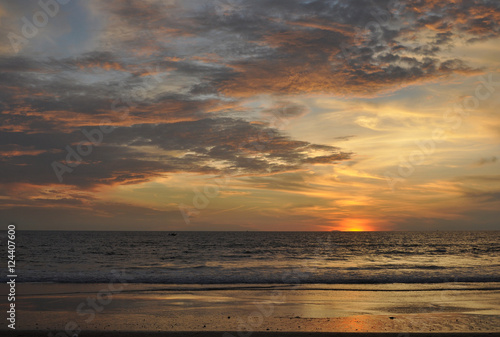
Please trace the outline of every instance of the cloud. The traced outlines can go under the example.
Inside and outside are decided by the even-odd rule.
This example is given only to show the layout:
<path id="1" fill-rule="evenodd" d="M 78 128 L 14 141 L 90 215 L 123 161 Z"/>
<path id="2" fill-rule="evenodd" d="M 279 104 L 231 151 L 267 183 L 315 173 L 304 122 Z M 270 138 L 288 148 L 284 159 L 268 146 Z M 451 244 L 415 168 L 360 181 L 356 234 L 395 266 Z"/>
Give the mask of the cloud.
<path id="1" fill-rule="evenodd" d="M 43 229 L 56 230 L 68 230 L 70 223 L 73 228 L 89 230 L 101 230 L 106 227 L 109 230 L 136 230 L 140 227 L 143 230 L 185 230 L 186 227 L 181 214 L 177 208 L 173 208 L 162 210 L 157 210 L 147 207 L 135 205 L 127 203 L 105 202 L 96 202 L 86 207 L 67 207 L 67 205 L 54 203 L 50 206 L 46 205 L 27 206 L 15 206 L 8 209 L 2 209 L 2 220 L 7 221 L 13 221 L 17 222 L 19 226 L 26 230 L 39 230 L 43 221 Z M 53 219 L 56 221 L 45 221 L 40 219 Z M 52 218 L 57 213 L 57 219 Z"/>
<path id="2" fill-rule="evenodd" d="M 478 182 L 493 183 L 497 182 L 500 183 L 500 175 L 476 175 L 472 176 L 461 176 L 454 179 L 454 181 L 455 181 L 462 182 L 460 181 L 467 182 L 465 181 Z"/>
<path id="3" fill-rule="evenodd" d="M 472 38 L 484 39 L 498 36 L 498 26 L 494 20 L 497 6 L 490 3 L 473 6 L 464 3 L 440 4 L 433 2 L 412 2 L 380 25 L 380 34 L 367 34 L 365 25 L 376 20 L 380 11 L 392 10 L 386 1 L 377 2 L 380 7 L 373 7 L 373 2 L 363 1 L 346 4 L 323 1 L 308 3 L 291 0 L 285 5 L 271 1 L 258 1 L 249 6 L 239 2 L 209 2 L 201 6 L 195 2 L 148 2 L 148 6 L 138 3 L 110 2 L 103 6 L 104 10 L 110 12 L 128 34 L 114 33 L 110 25 L 110 35 L 116 46 L 122 44 L 144 48 L 146 43 L 153 46 L 158 57 L 182 59 L 182 65 L 194 65 L 194 60 L 206 58 L 212 68 L 212 72 L 203 74 L 200 83 L 194 85 L 192 92 L 199 93 L 215 87 L 219 93 L 239 97 L 265 93 L 288 94 L 310 92 L 344 95 L 367 95 L 388 90 L 395 86 L 416 84 L 437 79 L 457 73 L 464 74 L 477 72 L 461 60 L 438 57 L 442 46 L 448 46 L 456 35 L 466 33 Z M 432 46 L 423 38 L 421 42 L 409 36 L 420 32 L 432 39 Z M 483 30 L 470 28 L 483 26 L 485 22 L 493 26 L 487 35 Z M 147 33 L 150 39 L 132 38 L 135 30 L 136 35 Z M 176 70 L 185 74 L 189 69 L 178 64 Z M 418 11 L 418 7 L 432 6 L 433 11 Z M 169 48 L 160 48 L 167 40 Z"/>
<path id="4" fill-rule="evenodd" d="M 476 166 L 483 166 L 488 164 L 492 164 L 496 163 L 498 158 L 495 156 L 491 156 L 493 157 L 486 158 L 482 158 L 473 164 Z"/>
<path id="5" fill-rule="evenodd" d="M 488 203 L 494 203 L 497 207 L 500 200 L 500 190 L 489 191 L 485 191 L 473 190 L 472 189 L 464 191 L 464 196 L 467 198 L 477 201 L 482 202 L 483 206 L 487 204 Z"/>
<path id="6" fill-rule="evenodd" d="M 341 152 L 339 148 L 294 140 L 282 134 L 279 130 L 239 119 L 223 118 L 214 118 L 194 121 L 163 124 L 144 124 L 127 127 L 119 127 L 105 137 L 102 145 L 92 147 L 91 153 L 82 157 L 82 163 L 75 168 L 75 173 L 67 173 L 64 177 L 64 183 L 81 186 L 125 184 L 135 184 L 147 181 L 166 174 L 183 172 L 244 175 L 273 174 L 297 170 L 308 164 L 331 164 L 351 158 L 349 153 Z M 76 144 L 87 139 L 81 131 L 65 134 L 38 134 L 27 135 L 19 133 L 5 132 L 0 134 L 4 143 L 11 149 L 29 148 L 31 152 L 20 153 L 16 156 L 3 157 L 0 166 L 4 173 L 0 181 L 5 183 L 13 181 L 37 184 L 48 184 L 56 182 L 56 177 L 50 165 L 55 161 L 66 163 L 65 159 L 68 154 L 67 145 L 73 150 L 77 149 Z M 69 156 L 73 161 L 75 156 Z"/>
<path id="7" fill-rule="evenodd" d="M 281 123 L 285 124 L 289 122 L 289 120 L 296 119 L 302 117 L 308 113 L 309 109 L 305 106 L 301 104 L 297 104 L 292 102 L 279 101 L 271 108 L 267 109 L 263 109 L 261 112 L 265 117 L 271 120 L 271 124 L 276 123 Z"/>
<path id="8" fill-rule="evenodd" d="M 102 45 L 94 50 L 71 55 L 36 57 L 26 53 L 0 57 L 1 121 L 3 130 L 33 132 L 50 129 L 59 130 L 97 124 L 104 118 L 111 118 L 116 125 L 127 125 L 201 119 L 218 105 L 255 95 L 280 95 L 320 93 L 342 96 L 373 96 L 406 86 L 439 80 L 455 74 L 470 75 L 479 72 L 460 58 L 445 58 L 441 53 L 452 41 L 465 34 L 468 39 L 486 39 L 499 36 L 498 4 L 489 2 L 468 2 L 438 3 L 431 1 L 412 1 L 402 8 L 387 8 L 388 3 L 363 1 L 345 4 L 323 1 L 308 3 L 291 0 L 285 4 L 261 0 L 249 6 L 239 2 L 210 2 L 150 1 L 146 3 L 125 1 L 93 2 L 88 6 L 95 12 L 108 15 L 108 25 L 101 30 Z M 118 100 L 132 103 L 126 120 L 117 121 L 112 106 Z M 388 17 L 379 24 L 380 31 L 371 34 L 364 28 L 382 14 Z M 23 14 L 20 8 L 10 5 L 3 10 L 16 15 Z M 308 112 L 306 107 L 289 112 L 299 117 Z M 433 10 L 420 11 L 427 6 Z"/>
<path id="9" fill-rule="evenodd" d="M 459 182 L 460 190 L 463 197 L 471 201 L 469 202 L 475 203 L 475 208 L 483 208 L 487 209 L 491 207 L 494 209 L 498 209 L 498 204 L 500 201 L 500 175 L 470 175 L 468 176 L 464 176 L 456 177 L 453 181 Z"/>

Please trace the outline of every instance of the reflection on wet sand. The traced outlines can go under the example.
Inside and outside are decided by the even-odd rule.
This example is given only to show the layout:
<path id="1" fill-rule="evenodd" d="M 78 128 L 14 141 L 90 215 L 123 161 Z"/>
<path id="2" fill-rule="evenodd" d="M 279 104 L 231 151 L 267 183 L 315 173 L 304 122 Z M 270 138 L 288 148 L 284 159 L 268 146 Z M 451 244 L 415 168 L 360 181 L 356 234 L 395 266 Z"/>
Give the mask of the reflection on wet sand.
<path id="1" fill-rule="evenodd" d="M 182 291 L 170 290 L 164 285 L 133 285 L 125 292 L 114 294 L 111 302 L 89 323 L 75 309 L 102 285 L 69 284 L 63 285 L 24 285 L 19 288 L 22 292 L 17 305 L 24 310 L 19 312 L 19 330 L 49 329 L 61 330 L 68 321 L 75 321 L 83 330 L 109 330 L 118 321 L 121 325 L 120 330 L 129 331 L 147 330 L 176 331 L 285 331 L 390 332 L 455 332 L 500 331 L 500 306 L 498 300 L 500 293 L 499 287 L 484 289 L 478 284 L 468 284 L 468 290 L 463 284 L 423 285 L 304 285 L 285 290 L 279 284 L 273 289 L 268 285 L 261 287 L 255 286 L 223 287 L 211 289 L 196 286 L 182 285 Z"/>

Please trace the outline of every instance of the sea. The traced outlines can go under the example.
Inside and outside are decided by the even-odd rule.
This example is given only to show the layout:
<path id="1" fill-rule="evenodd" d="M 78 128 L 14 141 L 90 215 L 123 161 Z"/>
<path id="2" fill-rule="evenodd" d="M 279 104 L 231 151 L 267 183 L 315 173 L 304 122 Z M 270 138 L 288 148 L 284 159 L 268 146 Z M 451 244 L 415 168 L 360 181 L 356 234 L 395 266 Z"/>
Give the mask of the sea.
<path id="1" fill-rule="evenodd" d="M 448 232 L 217 232 L 132 232 L 76 231 L 17 231 L 16 236 L 16 266 L 17 282 L 85 283 L 104 283 L 109 281 L 117 271 L 127 276 L 128 283 L 181 284 L 379 284 L 404 283 L 500 282 L 500 231 Z M 6 237 L 2 241 L 2 249 L 7 256 Z M 7 274 L 6 266 L 2 266 L 2 276 L 5 282 Z"/>

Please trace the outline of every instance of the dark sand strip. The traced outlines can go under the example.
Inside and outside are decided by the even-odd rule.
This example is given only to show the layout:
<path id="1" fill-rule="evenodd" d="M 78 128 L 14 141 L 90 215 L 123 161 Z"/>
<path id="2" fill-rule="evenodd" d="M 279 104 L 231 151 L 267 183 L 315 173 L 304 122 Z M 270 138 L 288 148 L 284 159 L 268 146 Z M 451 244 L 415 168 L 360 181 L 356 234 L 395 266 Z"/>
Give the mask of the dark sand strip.
<path id="1" fill-rule="evenodd" d="M 476 333 L 459 333 L 455 332 L 443 333 L 347 333 L 325 332 L 254 332 L 248 337 L 290 337 L 294 336 L 301 337 L 390 337 L 481 337 L 496 337 L 500 336 L 500 332 Z M 211 331 L 196 331 L 192 332 L 188 331 L 184 332 L 180 331 L 163 332 L 133 331 L 82 331 L 77 337 L 98 337 L 102 336 L 111 337 L 144 337 L 148 336 L 161 337 L 234 337 L 239 336 L 237 332 Z M 49 331 L 10 331 L 0 330 L 1 336 L 10 337 L 45 337 L 49 336 Z M 246 336 L 246 333 L 241 336 Z"/>

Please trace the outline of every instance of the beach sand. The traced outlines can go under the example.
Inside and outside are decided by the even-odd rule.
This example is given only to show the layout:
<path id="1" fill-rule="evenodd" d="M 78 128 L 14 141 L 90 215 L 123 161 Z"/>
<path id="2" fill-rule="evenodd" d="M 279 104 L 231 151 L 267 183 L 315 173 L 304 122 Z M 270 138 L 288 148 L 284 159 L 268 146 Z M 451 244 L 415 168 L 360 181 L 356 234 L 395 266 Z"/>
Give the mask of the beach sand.
<path id="1" fill-rule="evenodd" d="M 408 333 L 413 337 L 418 333 L 470 333 L 478 337 L 480 332 L 493 336 L 500 331 L 500 284 L 474 284 L 452 283 L 447 284 L 381 285 L 303 285 L 298 286 L 270 285 L 254 286 L 246 285 L 216 286 L 116 284 L 18 284 L 16 329 L 8 334 L 14 336 L 47 336 L 49 331 L 55 335 L 61 332 L 83 330 L 78 336 L 96 336 L 105 332 L 105 336 L 119 336 L 111 332 L 118 331 L 121 336 L 139 336 L 141 332 L 184 332 L 180 334 L 166 334 L 173 336 L 188 335 L 221 336 L 225 330 L 235 336 L 265 336 L 269 333 L 287 335 L 282 332 L 317 332 L 358 333 L 362 332 L 395 333 L 401 337 Z M 1 308 L 4 313 L 7 308 L 4 300 Z M 7 291 L 3 284 L 0 291 Z M 2 331 L 8 328 L 2 325 Z"/>
<path id="2" fill-rule="evenodd" d="M 294 336 L 299 337 L 387 337 L 497 337 L 499 333 L 407 333 L 344 333 L 310 332 L 255 332 L 250 335 L 253 337 L 290 337 Z M 196 331 L 176 332 L 172 331 L 162 332 L 149 332 L 127 331 L 86 331 L 79 334 L 79 337 L 99 337 L 103 336 L 110 337 L 144 337 L 148 336 L 161 337 L 214 337 L 249 336 L 247 335 L 238 335 L 238 332 L 214 331 Z M 29 331 L 7 332 L 1 336 L 16 337 L 47 337 L 50 332 L 38 331 Z"/>

